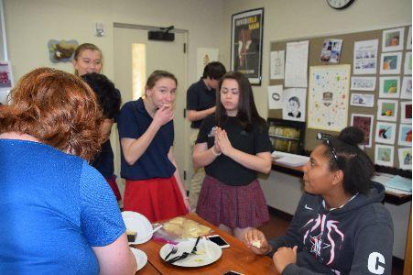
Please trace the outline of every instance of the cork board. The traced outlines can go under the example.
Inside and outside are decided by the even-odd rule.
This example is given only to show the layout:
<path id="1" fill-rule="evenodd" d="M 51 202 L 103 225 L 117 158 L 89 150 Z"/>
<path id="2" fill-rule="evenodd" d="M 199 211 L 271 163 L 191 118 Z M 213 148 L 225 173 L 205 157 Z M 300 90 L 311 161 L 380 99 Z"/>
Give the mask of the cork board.
<path id="1" fill-rule="evenodd" d="M 351 125 L 351 115 L 356 114 L 373 115 L 374 117 L 372 140 L 372 146 L 365 149 L 368 155 L 374 160 L 375 148 L 375 136 L 374 132 L 377 121 L 377 114 L 378 108 L 377 101 L 379 97 L 380 76 L 388 76 L 390 75 L 380 75 L 380 61 L 382 50 L 382 41 L 383 31 L 388 29 L 377 30 L 336 35 L 332 35 L 309 38 L 299 38 L 291 40 L 279 41 L 270 42 L 270 51 L 278 51 L 282 50 L 286 51 L 286 45 L 290 42 L 309 41 L 309 56 L 307 77 L 309 77 L 310 66 L 330 66 L 347 64 L 351 66 L 350 74 L 350 78 L 354 76 L 359 77 L 376 77 L 375 91 L 354 91 L 350 89 L 349 96 L 353 93 L 374 94 L 374 107 L 364 107 L 352 106 L 349 102 L 347 118 L 347 126 Z M 353 74 L 353 65 L 354 43 L 358 41 L 374 40 L 378 39 L 377 66 L 376 74 Z M 325 39 L 342 39 L 341 57 L 338 63 L 330 63 L 321 61 L 320 57 Z M 307 152 L 313 150 L 320 142 L 317 138 L 317 133 L 321 132 L 332 135 L 336 135 L 339 133 L 326 130 L 312 129 L 307 127 L 305 134 L 304 148 Z M 401 66 L 400 74 L 391 76 L 400 76 L 401 83 L 404 75 L 403 70 L 404 61 L 405 57 L 405 53 L 411 51 L 406 49 L 406 42 L 408 35 L 409 26 L 400 26 L 404 28 L 404 37 L 402 53 Z M 268 113 L 270 118 L 282 118 L 282 109 L 270 110 Z M 397 167 L 399 163 L 397 154 L 399 146 L 397 140 L 397 132 L 394 147 L 394 166 Z M 276 80 L 269 79 L 269 85 L 284 85 L 284 79 Z M 400 106 L 401 98 L 396 99 L 399 103 L 399 112 L 396 123 L 397 131 L 399 130 L 400 118 Z M 306 119 L 308 119 L 308 108 L 306 109 Z M 307 88 L 307 107 L 308 101 L 308 86 Z M 401 28 L 395 27 L 390 29 Z"/>

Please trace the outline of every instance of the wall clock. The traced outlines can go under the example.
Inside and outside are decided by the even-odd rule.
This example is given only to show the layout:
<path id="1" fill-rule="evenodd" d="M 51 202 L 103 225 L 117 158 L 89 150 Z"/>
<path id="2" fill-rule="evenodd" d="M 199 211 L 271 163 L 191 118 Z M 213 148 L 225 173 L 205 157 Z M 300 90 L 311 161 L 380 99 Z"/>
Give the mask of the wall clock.
<path id="1" fill-rule="evenodd" d="M 330 7 L 331 7 L 338 10 L 344 9 L 350 6 L 356 0 L 326 0 Z"/>

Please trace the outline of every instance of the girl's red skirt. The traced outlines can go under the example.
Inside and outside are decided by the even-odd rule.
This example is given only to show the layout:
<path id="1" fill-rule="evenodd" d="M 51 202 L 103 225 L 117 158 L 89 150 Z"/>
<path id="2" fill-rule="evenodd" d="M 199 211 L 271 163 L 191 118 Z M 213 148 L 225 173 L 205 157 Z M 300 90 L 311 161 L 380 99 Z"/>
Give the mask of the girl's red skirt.
<path id="1" fill-rule="evenodd" d="M 117 177 L 113 176 L 110 178 L 105 178 L 108 183 L 110 186 L 115 196 L 117 201 L 120 201 L 121 199 L 121 195 L 118 186 L 116 182 L 116 178 Z"/>
<path id="2" fill-rule="evenodd" d="M 245 186 L 233 186 L 227 185 L 210 176 L 206 176 L 203 182 L 196 211 L 201 217 L 217 226 L 221 224 L 225 225 L 231 228 L 235 228 L 258 227 L 269 220 L 269 214 L 265 198 L 261 187 L 257 179 Z"/>
<path id="3" fill-rule="evenodd" d="M 144 215 L 151 223 L 160 220 L 169 219 L 178 216 L 186 215 L 188 211 L 185 205 L 180 191 L 174 175 L 170 178 L 158 178 L 134 181 L 132 180 L 126 180 L 126 186 L 124 196 L 124 205 L 123 209 L 126 211 L 134 211 Z"/>

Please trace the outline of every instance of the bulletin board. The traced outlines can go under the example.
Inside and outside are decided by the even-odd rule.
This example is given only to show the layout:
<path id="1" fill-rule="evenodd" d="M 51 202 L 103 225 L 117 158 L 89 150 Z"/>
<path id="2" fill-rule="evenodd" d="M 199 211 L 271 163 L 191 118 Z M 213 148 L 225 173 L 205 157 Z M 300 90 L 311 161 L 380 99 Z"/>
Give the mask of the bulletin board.
<path id="1" fill-rule="evenodd" d="M 369 117 L 373 117 L 372 136 L 371 134 L 370 146 L 365 148 L 365 150 L 372 160 L 375 160 L 376 140 L 375 134 L 377 122 L 386 123 L 378 118 L 378 112 L 379 106 L 378 101 L 382 99 L 380 96 L 380 80 L 384 77 L 400 77 L 400 87 L 404 77 L 408 76 L 411 77 L 411 71 L 409 75 L 404 73 L 404 68 L 406 53 L 411 52 L 411 49 L 406 48 L 406 41 L 411 38 L 411 33 L 409 36 L 409 26 L 398 27 L 353 33 L 306 38 L 298 38 L 293 40 L 275 41 L 270 43 L 270 51 L 285 51 L 285 56 L 287 53 L 287 43 L 305 41 L 309 41 L 308 60 L 308 72 L 307 70 L 308 81 L 306 103 L 306 110 L 307 114 L 306 119 L 307 127 L 305 134 L 304 148 L 306 152 L 313 150 L 321 141 L 316 138 L 319 132 L 337 136 L 340 130 L 329 131 L 327 127 L 323 129 L 319 129 L 309 128 L 308 114 L 309 92 L 311 76 L 311 69 L 334 68 L 334 66 L 347 65 L 350 69 L 350 76 L 348 98 L 347 117 L 341 118 L 346 124 L 343 128 L 351 125 L 352 119 L 352 114 L 360 114 Z M 380 69 L 382 61 L 382 45 L 383 31 L 391 30 L 403 28 L 403 34 L 404 36 L 402 48 L 396 51 L 401 53 L 401 68 L 399 74 L 381 74 Z M 355 42 L 362 41 L 374 40 L 378 39 L 377 54 L 377 68 L 374 73 L 362 74 L 354 74 L 353 70 L 354 50 Z M 407 147 L 398 143 L 398 138 L 401 120 L 400 115 L 402 102 L 412 101 L 410 99 L 403 99 L 399 98 L 385 98 L 398 102 L 398 114 L 396 120 L 390 123 L 395 125 L 395 142 L 392 144 L 379 144 L 379 145 L 393 146 L 393 167 L 399 168 L 398 149 Z M 338 63 L 332 63 L 321 60 L 321 55 L 326 39 L 334 40 L 338 39 L 342 40 L 341 53 Z M 375 86 L 374 91 L 363 91 L 351 89 L 351 77 L 375 77 Z M 368 95 L 374 95 L 374 105 L 370 107 L 351 106 L 351 97 L 353 93 Z M 283 118 L 283 109 L 270 109 L 268 113 L 270 118 Z M 269 86 L 280 85 L 285 89 L 285 79 L 270 79 Z"/>

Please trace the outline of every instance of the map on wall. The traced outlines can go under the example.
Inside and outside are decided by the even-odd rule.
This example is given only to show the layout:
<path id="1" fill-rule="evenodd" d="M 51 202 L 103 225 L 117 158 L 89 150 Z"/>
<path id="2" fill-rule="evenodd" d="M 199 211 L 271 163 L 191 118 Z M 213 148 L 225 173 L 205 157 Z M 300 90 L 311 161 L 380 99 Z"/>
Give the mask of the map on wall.
<path id="1" fill-rule="evenodd" d="M 310 81 L 308 97 L 308 126 L 309 128 L 333 131 L 340 131 L 347 126 L 348 109 L 349 99 L 350 71 L 350 65 L 338 65 L 334 66 L 310 66 Z"/>

